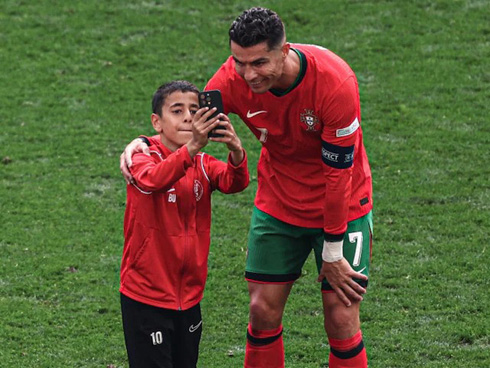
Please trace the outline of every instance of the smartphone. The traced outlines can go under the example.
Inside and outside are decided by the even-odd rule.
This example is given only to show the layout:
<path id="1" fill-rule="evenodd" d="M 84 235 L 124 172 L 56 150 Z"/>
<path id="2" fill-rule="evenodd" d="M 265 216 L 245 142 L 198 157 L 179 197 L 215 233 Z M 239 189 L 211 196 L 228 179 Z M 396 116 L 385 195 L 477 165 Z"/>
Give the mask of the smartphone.
<path id="1" fill-rule="evenodd" d="M 199 104 L 200 108 L 207 107 L 211 108 L 215 107 L 218 109 L 211 116 L 210 118 L 214 118 L 219 114 L 224 112 L 221 94 L 219 90 L 211 90 L 207 91 L 199 92 Z M 217 128 L 208 133 L 208 137 L 223 137 L 223 135 L 219 133 L 219 129 Z"/>

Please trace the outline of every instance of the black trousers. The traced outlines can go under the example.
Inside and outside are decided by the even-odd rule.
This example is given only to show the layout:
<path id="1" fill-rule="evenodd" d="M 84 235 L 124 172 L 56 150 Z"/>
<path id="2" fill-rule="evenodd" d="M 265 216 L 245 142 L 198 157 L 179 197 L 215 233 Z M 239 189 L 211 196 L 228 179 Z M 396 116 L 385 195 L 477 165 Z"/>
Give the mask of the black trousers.
<path id="1" fill-rule="evenodd" d="M 184 311 L 179 311 L 160 308 L 141 303 L 121 294 L 121 305 L 123 325 L 126 346 L 130 368 L 195 368 L 198 360 L 199 345 L 202 332 L 202 321 L 200 304 Z"/>

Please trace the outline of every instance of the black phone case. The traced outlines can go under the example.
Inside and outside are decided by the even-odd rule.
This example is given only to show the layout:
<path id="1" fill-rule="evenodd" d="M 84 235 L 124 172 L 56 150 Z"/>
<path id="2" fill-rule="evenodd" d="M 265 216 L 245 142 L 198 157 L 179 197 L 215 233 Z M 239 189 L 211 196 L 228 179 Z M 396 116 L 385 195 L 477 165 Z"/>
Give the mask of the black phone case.
<path id="1" fill-rule="evenodd" d="M 210 117 L 216 117 L 220 113 L 224 113 L 221 94 L 219 90 L 210 90 L 208 91 L 204 91 L 199 93 L 199 105 L 201 108 L 206 107 L 212 108 L 215 107 L 218 109 Z M 214 129 L 207 135 L 210 137 L 223 137 L 223 135 L 216 132 L 220 129 Z"/>

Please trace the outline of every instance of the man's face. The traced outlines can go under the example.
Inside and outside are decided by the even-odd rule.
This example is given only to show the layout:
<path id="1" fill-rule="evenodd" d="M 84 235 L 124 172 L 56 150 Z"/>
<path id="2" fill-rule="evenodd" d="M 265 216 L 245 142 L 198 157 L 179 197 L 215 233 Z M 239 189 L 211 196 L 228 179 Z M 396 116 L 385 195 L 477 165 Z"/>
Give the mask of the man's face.
<path id="1" fill-rule="evenodd" d="M 279 81 L 282 75 L 284 66 L 284 62 L 287 55 L 288 48 L 285 43 L 282 47 L 275 49 L 269 49 L 266 42 L 263 42 L 253 46 L 247 47 L 240 47 L 236 42 L 231 41 L 230 47 L 233 58 L 235 62 L 235 68 L 237 72 L 247 83 L 253 92 L 261 94 L 266 92 L 272 88 L 281 88 Z"/>
<path id="2" fill-rule="evenodd" d="M 155 129 L 160 134 L 163 144 L 168 148 L 173 151 L 179 148 L 188 142 L 192 137 L 192 124 L 193 116 L 199 108 L 198 103 L 198 97 L 196 93 L 192 92 L 185 92 L 177 91 L 168 95 L 162 108 L 162 115 L 161 117 L 156 114 L 152 114 L 152 122 Z"/>

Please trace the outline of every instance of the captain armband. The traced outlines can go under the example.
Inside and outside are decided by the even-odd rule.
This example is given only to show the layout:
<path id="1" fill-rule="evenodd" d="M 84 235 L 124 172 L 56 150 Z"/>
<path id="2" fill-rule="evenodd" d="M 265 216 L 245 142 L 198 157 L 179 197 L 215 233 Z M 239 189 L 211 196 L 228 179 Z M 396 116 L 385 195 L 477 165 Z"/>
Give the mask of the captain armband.
<path id="1" fill-rule="evenodd" d="M 330 263 L 336 262 L 342 259 L 343 257 L 343 240 L 337 241 L 328 241 L 324 240 L 323 246 L 322 257 L 323 261 Z"/>
<path id="2" fill-rule="evenodd" d="M 322 141 L 322 159 L 325 164 L 331 167 L 339 169 L 345 169 L 349 168 L 353 165 L 354 157 L 354 145 L 346 147 L 331 144 L 325 141 Z"/>

